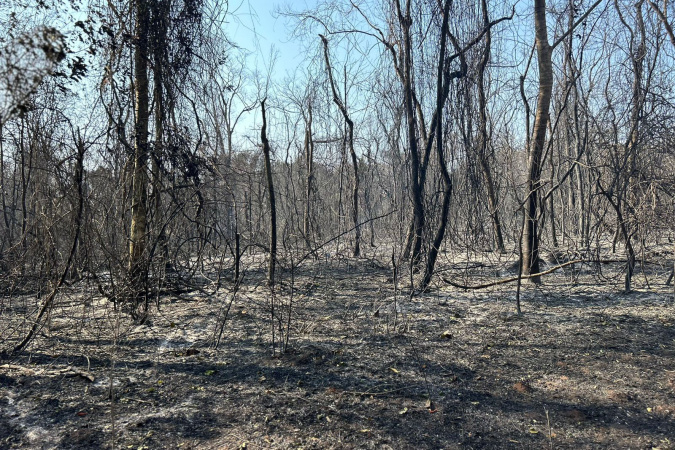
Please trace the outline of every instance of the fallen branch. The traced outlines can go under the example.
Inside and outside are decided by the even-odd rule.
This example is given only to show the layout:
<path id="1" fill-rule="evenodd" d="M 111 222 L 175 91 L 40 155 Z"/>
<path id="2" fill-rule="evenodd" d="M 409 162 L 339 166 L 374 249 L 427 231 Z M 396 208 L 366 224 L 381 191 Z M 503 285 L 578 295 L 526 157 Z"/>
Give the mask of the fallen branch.
<path id="1" fill-rule="evenodd" d="M 91 382 L 95 382 L 95 377 L 89 372 L 71 366 L 61 369 L 48 370 L 46 369 L 36 369 L 13 364 L 4 364 L 0 365 L 0 369 L 6 369 L 11 372 L 12 371 L 18 372 L 22 375 L 27 376 L 60 376 L 73 377 L 78 376 Z"/>
<path id="2" fill-rule="evenodd" d="M 444 277 L 442 278 L 444 282 L 458 288 L 469 290 L 476 290 L 509 283 L 517 281 L 520 279 L 526 279 L 543 276 L 570 265 L 587 262 L 595 262 L 597 261 L 583 260 L 573 260 L 539 273 L 522 276 L 518 276 L 480 285 L 472 286 L 458 284 L 451 281 Z"/>

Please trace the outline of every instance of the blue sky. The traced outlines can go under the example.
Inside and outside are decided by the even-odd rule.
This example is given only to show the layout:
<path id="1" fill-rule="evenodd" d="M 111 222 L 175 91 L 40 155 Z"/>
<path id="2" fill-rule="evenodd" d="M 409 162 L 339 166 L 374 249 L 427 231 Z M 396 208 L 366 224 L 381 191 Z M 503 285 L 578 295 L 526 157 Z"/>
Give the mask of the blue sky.
<path id="1" fill-rule="evenodd" d="M 293 73 L 298 66 L 302 63 L 304 56 L 302 48 L 299 43 L 291 38 L 289 19 L 278 14 L 278 10 L 289 7 L 295 10 L 304 10 L 315 6 L 320 0 L 284 0 L 280 1 L 268 0 L 240 0 L 230 3 L 230 10 L 235 17 L 230 23 L 231 29 L 227 31 L 233 41 L 242 47 L 250 51 L 261 69 L 269 64 L 270 55 L 272 50 L 278 53 L 274 73 L 276 77 L 282 77 L 288 73 Z"/>

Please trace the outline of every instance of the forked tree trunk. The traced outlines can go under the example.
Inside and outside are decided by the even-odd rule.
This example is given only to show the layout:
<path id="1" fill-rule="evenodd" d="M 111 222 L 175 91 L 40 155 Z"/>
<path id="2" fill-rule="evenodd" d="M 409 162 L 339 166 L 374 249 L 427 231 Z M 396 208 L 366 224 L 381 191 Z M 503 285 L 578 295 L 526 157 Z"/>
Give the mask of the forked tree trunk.
<path id="1" fill-rule="evenodd" d="M 431 280 L 435 267 L 436 260 L 444 239 L 449 213 L 451 196 L 453 189 L 452 180 L 447 167 L 443 137 L 443 127 L 439 125 L 435 129 L 435 138 L 438 163 L 444 184 L 443 200 L 442 204 L 441 217 L 437 231 L 435 235 L 432 247 L 430 248 L 424 275 L 420 288 L 424 291 L 428 286 Z M 444 79 L 449 77 L 443 75 L 447 73 L 445 66 L 446 45 L 448 30 L 448 23 L 449 7 L 452 0 L 445 0 L 443 12 L 443 19 L 441 29 L 441 36 L 440 49 L 438 61 L 437 78 L 436 115 L 440 120 L 442 116 L 442 111 L 447 97 L 444 91 Z M 464 56 L 461 54 L 462 68 L 463 70 L 457 73 L 457 77 L 462 76 L 465 72 L 466 66 Z"/>
<path id="2" fill-rule="evenodd" d="M 417 265 L 420 259 L 423 239 L 423 232 L 425 224 L 425 216 L 423 198 L 423 186 L 420 182 L 421 164 L 417 136 L 415 109 L 413 95 L 412 64 L 412 43 L 410 33 L 410 29 L 412 25 L 411 2 L 407 0 L 404 14 L 400 4 L 400 0 L 396 2 L 398 18 L 403 32 L 403 71 L 404 105 L 406 117 L 409 150 L 411 158 L 411 191 L 413 207 L 413 222 L 408 237 L 408 243 L 404 252 L 405 258 L 410 254 L 412 264 Z"/>

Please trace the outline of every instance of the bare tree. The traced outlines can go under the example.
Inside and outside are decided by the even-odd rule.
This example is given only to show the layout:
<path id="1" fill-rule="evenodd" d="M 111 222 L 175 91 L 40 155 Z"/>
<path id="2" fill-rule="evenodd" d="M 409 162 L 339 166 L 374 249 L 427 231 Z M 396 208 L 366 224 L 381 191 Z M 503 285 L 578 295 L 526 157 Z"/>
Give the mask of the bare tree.
<path id="1" fill-rule="evenodd" d="M 268 191 L 270 211 L 270 238 L 269 245 L 268 284 L 274 287 L 275 279 L 275 273 L 277 254 L 277 224 L 276 201 L 272 171 L 272 167 L 270 155 L 271 151 L 267 135 L 267 122 L 265 104 L 266 99 L 262 99 L 261 103 L 262 119 L 261 138 L 264 160 L 266 182 Z"/>
<path id="2" fill-rule="evenodd" d="M 489 18 L 489 14 L 486 0 L 481 0 L 481 5 L 483 20 L 483 26 L 486 30 L 485 35 L 485 43 L 483 53 L 478 65 L 476 82 L 478 89 L 479 117 L 479 129 L 478 158 L 488 198 L 488 209 L 491 217 L 496 249 L 501 253 L 506 253 L 502 231 L 502 227 L 499 215 L 499 205 L 492 170 L 490 166 L 490 156 L 488 152 L 489 141 L 485 73 L 490 59 L 492 36 Z"/>
<path id="3" fill-rule="evenodd" d="M 329 56 L 328 43 L 327 39 L 322 35 L 320 35 L 323 45 L 325 62 L 334 102 L 338 107 L 347 125 L 347 134 L 346 139 L 352 163 L 353 175 L 352 181 L 353 185 L 352 190 L 352 204 L 351 213 L 355 235 L 355 239 L 353 253 L 353 257 L 359 257 L 361 253 L 360 249 L 361 231 L 359 220 L 358 205 L 359 201 L 359 175 L 358 160 L 354 146 L 354 124 L 350 117 L 346 107 L 339 94 L 335 85 Z"/>
<path id="4" fill-rule="evenodd" d="M 522 274 L 527 275 L 540 273 L 539 236 L 539 194 L 541 187 L 542 159 L 545 150 L 553 83 L 552 51 L 570 33 L 602 2 L 597 1 L 559 38 L 551 45 L 548 39 L 546 0 L 534 0 L 534 15 L 535 43 L 538 61 L 538 80 L 539 84 L 534 122 L 528 152 L 526 195 L 523 210 L 525 215 L 522 242 L 523 253 L 522 260 Z M 540 278 L 536 276 L 527 279 L 535 283 L 540 283 Z"/>
<path id="5" fill-rule="evenodd" d="M 135 0 L 134 5 L 136 19 L 135 24 L 136 38 L 135 42 L 134 55 L 135 137 L 133 160 L 132 194 L 131 201 L 131 221 L 129 247 L 129 271 L 132 291 L 132 308 L 136 308 L 136 303 L 142 300 L 143 293 L 147 276 L 147 219 L 148 171 L 147 164 L 149 152 L 148 147 L 149 123 L 149 90 L 148 71 L 149 43 L 148 36 L 150 21 L 150 9 L 147 0 Z"/>
<path id="6" fill-rule="evenodd" d="M 312 203 L 312 196 L 314 189 L 314 142 L 312 124 L 313 126 L 313 115 L 312 98 L 311 94 L 307 99 L 307 113 L 305 121 L 304 151 L 305 157 L 305 169 L 306 173 L 305 186 L 305 207 L 303 221 L 303 234 L 308 249 L 311 249 L 312 235 L 311 229 Z"/>

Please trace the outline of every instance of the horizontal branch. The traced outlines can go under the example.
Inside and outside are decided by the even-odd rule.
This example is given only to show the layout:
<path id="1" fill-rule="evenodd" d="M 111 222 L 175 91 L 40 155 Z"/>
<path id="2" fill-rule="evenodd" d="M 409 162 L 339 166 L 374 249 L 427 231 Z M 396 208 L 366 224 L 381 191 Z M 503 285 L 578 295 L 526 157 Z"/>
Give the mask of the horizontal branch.
<path id="1" fill-rule="evenodd" d="M 589 260 L 573 260 L 539 273 L 509 278 L 485 284 L 472 286 L 458 284 L 451 281 L 444 277 L 442 278 L 444 282 L 458 288 L 469 290 L 477 290 L 518 281 L 520 279 L 526 279 L 543 276 L 551 273 L 559 269 L 576 263 L 593 262 Z"/>

